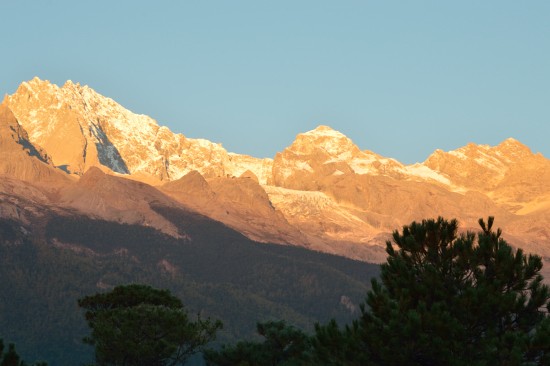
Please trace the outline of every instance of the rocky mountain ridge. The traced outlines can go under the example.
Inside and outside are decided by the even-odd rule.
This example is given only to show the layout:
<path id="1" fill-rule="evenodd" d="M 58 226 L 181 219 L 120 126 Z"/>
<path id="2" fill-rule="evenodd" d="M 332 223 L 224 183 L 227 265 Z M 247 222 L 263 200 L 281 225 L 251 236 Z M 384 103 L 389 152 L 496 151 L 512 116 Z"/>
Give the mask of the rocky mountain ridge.
<path id="1" fill-rule="evenodd" d="M 92 165 L 112 172 L 131 176 L 137 179 L 155 183 L 177 179 L 189 172 L 196 170 L 206 177 L 232 175 L 252 170 L 261 178 L 263 165 L 269 162 L 230 154 L 218 144 L 202 139 L 190 139 L 180 134 L 172 133 L 166 126 L 160 126 L 150 117 L 132 113 L 112 100 L 99 94 L 89 87 L 68 81 L 61 87 L 36 78 L 21 84 L 16 93 L 7 97 L 7 103 L 23 127 L 28 131 L 30 141 L 43 147 L 50 155 L 55 165 L 72 174 L 81 175 Z"/>
<path id="2" fill-rule="evenodd" d="M 495 147 L 471 144 L 450 152 L 437 150 L 422 163 L 407 165 L 367 150 L 362 151 L 349 138 L 325 125 L 298 135 L 293 143 L 271 159 L 260 159 L 228 152 L 219 144 L 174 133 L 147 116 L 134 114 L 88 87 L 68 81 L 61 87 L 36 78 L 23 84 L 2 103 L 2 139 L 16 142 L 0 146 L 2 155 L 22 150 L 25 145 L 33 176 L 17 173 L 5 163 L 2 167 L 2 182 L 20 180 L 40 190 L 45 176 L 55 176 L 55 188 L 48 188 L 41 203 L 76 210 L 105 219 L 153 226 L 171 235 L 182 235 L 148 208 L 151 202 L 162 201 L 167 205 L 181 205 L 222 222 L 257 241 L 292 244 L 375 262 L 384 260 L 383 242 L 391 231 L 414 220 L 437 216 L 457 217 L 465 229 L 475 228 L 478 217 L 493 215 L 513 243 L 550 257 L 550 160 L 539 154 L 533 154 L 528 147 L 513 139 L 507 139 Z"/>

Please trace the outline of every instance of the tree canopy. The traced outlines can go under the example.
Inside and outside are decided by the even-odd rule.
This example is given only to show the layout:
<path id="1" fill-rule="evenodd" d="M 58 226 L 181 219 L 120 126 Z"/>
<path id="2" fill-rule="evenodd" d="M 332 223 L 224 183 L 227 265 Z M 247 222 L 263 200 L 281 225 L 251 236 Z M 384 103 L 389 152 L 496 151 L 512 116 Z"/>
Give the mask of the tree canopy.
<path id="1" fill-rule="evenodd" d="M 97 365 L 147 365 L 152 366 L 184 364 L 189 357 L 202 349 L 204 345 L 214 339 L 216 331 L 223 325 L 219 321 L 203 320 L 199 315 L 194 322 L 190 320 L 181 301 L 166 290 L 155 289 L 149 286 L 134 284 L 115 287 L 112 291 L 82 298 L 78 302 L 79 306 L 86 310 L 85 317 L 92 331 L 91 335 L 85 338 L 84 342 L 94 346 Z"/>
<path id="2" fill-rule="evenodd" d="M 303 332 L 288 324 L 284 321 L 269 321 L 257 324 L 257 332 L 264 338 L 263 342 L 242 341 L 233 346 L 224 346 L 220 351 L 208 350 L 204 353 L 207 365 L 216 366 L 231 366 L 235 365 L 262 366 L 278 365 L 282 366 L 299 365 L 307 364 L 308 358 L 307 351 L 309 348 L 309 337 Z"/>
<path id="3" fill-rule="evenodd" d="M 513 249 L 501 236 L 501 230 L 493 231 L 493 218 L 489 217 L 487 223 L 480 219 L 481 231 L 476 235 L 469 232 L 458 235 L 458 221 L 440 218 L 414 222 L 393 233 L 393 243 L 388 241 L 386 247 L 388 255 L 387 262 L 381 266 L 381 278 L 373 281 L 365 303 L 361 308 L 361 316 L 342 332 L 334 322 L 324 326 L 317 326 L 313 343 L 316 357 L 323 358 L 324 364 L 379 365 L 550 365 L 550 321 L 548 316 L 550 296 L 549 287 L 543 284 L 541 275 L 542 261 L 539 256 L 525 253 L 520 249 Z"/>

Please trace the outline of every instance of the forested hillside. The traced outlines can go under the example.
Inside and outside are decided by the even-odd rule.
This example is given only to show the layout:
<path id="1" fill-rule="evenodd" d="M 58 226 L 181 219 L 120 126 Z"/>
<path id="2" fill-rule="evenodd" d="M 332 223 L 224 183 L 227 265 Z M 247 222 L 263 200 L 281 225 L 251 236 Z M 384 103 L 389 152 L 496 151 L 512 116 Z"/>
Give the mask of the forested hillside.
<path id="1" fill-rule="evenodd" d="M 224 321 L 224 330 L 218 333 L 218 341 L 225 343 L 254 337 L 256 321 L 283 319 L 309 331 L 315 322 L 327 322 L 331 317 L 345 323 L 357 317 L 359 304 L 367 293 L 370 277 L 378 275 L 378 266 L 311 251 L 303 248 L 256 243 L 221 224 L 199 215 L 173 208 L 155 207 L 157 211 L 177 225 L 183 238 L 176 239 L 144 226 L 122 224 L 94 219 L 84 216 L 47 214 L 40 225 L 28 227 L 14 221 L 2 220 L 0 228 L 0 277 L 5 285 L 0 301 L 0 327 L 3 338 L 16 343 L 18 350 L 25 360 L 43 359 L 54 365 L 77 364 L 91 360 L 92 349 L 82 344 L 81 339 L 88 331 L 76 300 L 82 296 L 110 289 L 119 284 L 144 283 L 160 288 L 168 288 L 183 301 L 190 314 L 197 313 Z"/>

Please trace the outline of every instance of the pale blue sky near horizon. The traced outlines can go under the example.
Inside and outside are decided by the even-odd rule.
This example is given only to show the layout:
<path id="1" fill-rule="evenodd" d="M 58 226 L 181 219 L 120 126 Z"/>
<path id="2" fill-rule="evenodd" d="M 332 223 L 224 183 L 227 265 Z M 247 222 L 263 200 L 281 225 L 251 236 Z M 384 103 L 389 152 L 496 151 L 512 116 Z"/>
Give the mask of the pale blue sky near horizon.
<path id="1" fill-rule="evenodd" d="M 229 151 L 261 157 L 272 157 L 291 143 L 297 134 L 310 130 L 321 124 L 328 125 L 350 137 L 358 146 L 409 164 L 423 161 L 437 148 L 450 151 L 471 142 L 494 145 L 511 136 L 550 159 L 550 1 L 544 1 L 281 1 L 52 1 L 0 1 L 2 50 L 0 59 L 1 93 L 12 94 L 20 83 L 36 76 L 61 85 L 68 79 L 85 84 L 134 112 L 149 115 L 175 132 L 220 143 Z"/>

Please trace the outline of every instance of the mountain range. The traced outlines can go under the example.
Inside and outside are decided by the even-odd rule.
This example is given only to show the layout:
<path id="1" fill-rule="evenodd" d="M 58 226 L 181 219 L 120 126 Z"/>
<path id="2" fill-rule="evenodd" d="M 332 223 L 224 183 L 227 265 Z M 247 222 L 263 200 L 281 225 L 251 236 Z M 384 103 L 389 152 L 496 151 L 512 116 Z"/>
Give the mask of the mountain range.
<path id="1" fill-rule="evenodd" d="M 68 81 L 61 87 L 36 78 L 22 83 L 14 94 L 6 96 L 0 106 L 0 276 L 6 285 L 0 300 L 0 336 L 16 343 L 25 360 L 46 359 L 51 366 L 90 362 L 92 351 L 80 342 L 88 330 L 75 301 L 80 297 L 124 283 L 139 282 L 170 289 L 191 309 L 224 321 L 224 329 L 218 340 L 227 342 L 254 337 L 256 320 L 283 319 L 309 331 L 315 323 L 335 318 L 343 324 L 355 318 L 372 278 L 385 258 L 385 242 L 396 229 L 415 220 L 439 216 L 458 219 L 463 230 L 477 230 L 477 219 L 493 215 L 511 244 L 550 259 L 550 160 L 510 137 L 497 146 L 469 144 L 452 152 L 437 150 L 422 163 L 407 165 L 367 150 L 360 150 L 347 136 L 324 125 L 298 135 L 294 142 L 269 160 L 228 152 L 220 144 L 176 134 L 147 116 L 135 114 L 86 86 Z"/>
<path id="2" fill-rule="evenodd" d="M 184 235 L 171 223 L 150 208 L 152 202 L 161 202 L 168 206 L 183 206 L 227 225 L 256 241 L 295 245 L 370 262 L 384 262 L 384 244 L 392 231 L 414 220 L 439 216 L 457 218 L 464 230 L 477 228 L 477 218 L 493 215 L 511 243 L 550 258 L 550 160 L 511 137 L 496 146 L 470 144 L 450 152 L 437 150 L 422 163 L 407 165 L 367 150 L 360 150 L 347 136 L 326 126 L 299 134 L 291 145 L 283 149 L 272 159 L 264 159 L 228 152 L 219 144 L 174 133 L 148 116 L 135 114 L 89 87 L 68 81 L 61 87 L 36 78 L 21 84 L 15 93 L 6 97 L 2 104 L 2 156 L 14 155 L 1 163 L 2 184 L 1 191 L 59 211 L 71 210 L 100 219 L 150 226 L 174 237 Z M 0 206 L 4 216 L 25 221 L 25 210 L 33 210 L 32 205 L 22 208 L 11 202 L 3 201 Z"/>

